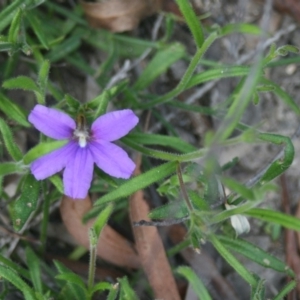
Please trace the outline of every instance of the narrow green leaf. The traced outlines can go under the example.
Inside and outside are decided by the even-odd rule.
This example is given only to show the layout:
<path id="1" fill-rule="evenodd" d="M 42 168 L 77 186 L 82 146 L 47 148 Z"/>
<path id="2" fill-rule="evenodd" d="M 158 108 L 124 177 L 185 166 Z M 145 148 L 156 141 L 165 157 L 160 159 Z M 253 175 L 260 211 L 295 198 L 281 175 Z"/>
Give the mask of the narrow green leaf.
<path id="1" fill-rule="evenodd" d="M 193 36 L 193 38 L 198 48 L 199 48 L 203 45 L 204 39 L 204 35 L 203 30 L 201 24 L 194 11 L 192 7 L 190 2 L 187 0 L 176 0 L 176 2 L 180 9 L 181 13 L 182 13 Z"/>
<path id="2" fill-rule="evenodd" d="M 69 106 L 72 111 L 76 111 L 77 112 L 80 108 L 81 105 L 79 101 L 70 95 L 69 94 L 65 94 L 63 102 L 64 101 L 66 101 L 67 105 Z"/>
<path id="3" fill-rule="evenodd" d="M 18 274 L 25 278 L 29 280 L 30 279 L 30 275 L 27 269 L 26 269 L 22 267 L 17 263 L 16 263 L 9 259 L 4 257 L 5 256 L 0 255 L 0 259 L 1 265 L 3 265 L 11 269 Z"/>
<path id="4" fill-rule="evenodd" d="M 273 61 L 267 64 L 267 67 L 272 68 L 280 66 L 284 66 L 292 64 L 299 64 L 300 60 L 300 56 L 298 54 L 297 56 L 285 58 L 279 59 L 280 60 Z"/>
<path id="5" fill-rule="evenodd" d="M 108 56 L 101 64 L 97 69 L 95 75 L 97 82 L 101 87 L 105 87 L 109 83 L 111 71 L 112 71 L 119 58 L 119 49 L 114 48 L 115 44 L 112 44 L 113 49 L 112 47 L 109 51 L 105 52 L 109 55 Z"/>
<path id="6" fill-rule="evenodd" d="M 176 273 L 177 273 L 181 275 L 187 279 L 187 280 L 191 285 L 194 291 L 198 297 L 198 299 L 205 300 L 212 300 L 212 299 L 207 290 L 205 286 L 201 280 L 190 267 L 185 266 L 181 266 L 176 269 Z"/>
<path id="7" fill-rule="evenodd" d="M 42 294 L 43 293 L 42 280 L 40 266 L 40 258 L 33 252 L 31 248 L 27 247 L 26 250 L 26 257 L 27 265 L 29 269 L 31 280 L 31 281 L 33 284 L 35 291 L 37 291 Z"/>
<path id="8" fill-rule="evenodd" d="M 212 108 L 204 106 L 196 105 L 192 105 L 177 101 L 173 100 L 175 101 L 170 101 L 170 102 L 166 104 L 172 107 L 179 108 L 182 110 L 197 112 L 206 115 L 216 115 L 216 111 Z"/>
<path id="9" fill-rule="evenodd" d="M 189 212 L 184 201 L 173 201 L 155 208 L 148 214 L 149 218 L 154 219 L 171 219 L 169 218 L 175 219 L 179 219 L 184 217 L 188 215 L 190 213 Z"/>
<path id="10" fill-rule="evenodd" d="M 223 120 L 213 139 L 212 144 L 216 144 L 221 142 L 227 139 L 232 133 L 236 127 L 250 102 L 252 97 L 252 94 L 256 87 L 259 81 L 261 75 L 262 69 L 262 60 L 261 55 L 257 56 L 256 62 L 254 63 L 249 72 L 248 76 L 239 83 L 234 92 L 234 99 Z"/>
<path id="11" fill-rule="evenodd" d="M 127 136 L 127 137 L 132 140 L 136 143 L 144 145 L 157 145 L 169 147 L 179 151 L 185 153 L 191 152 L 196 150 L 196 148 L 190 144 L 182 140 L 181 138 L 163 135 L 155 134 L 133 133 Z"/>
<path id="12" fill-rule="evenodd" d="M 217 224 L 235 215 L 242 214 L 246 214 L 244 213 L 258 204 L 258 201 L 248 201 L 234 208 L 231 208 L 220 212 L 213 215 L 209 221 L 210 221 L 210 224 Z"/>
<path id="13" fill-rule="evenodd" d="M 45 0 L 29 0 L 26 7 L 28 11 L 29 10 L 33 9 L 37 7 L 47 1 Z"/>
<path id="14" fill-rule="evenodd" d="M 153 58 L 148 64 L 135 83 L 133 88 L 136 90 L 142 90 L 149 86 L 158 76 L 165 72 L 170 66 L 181 58 L 185 55 L 185 51 L 184 46 L 178 43 L 173 43 L 175 44 L 171 44 L 166 48 L 158 51 Z"/>
<path id="15" fill-rule="evenodd" d="M 22 9 L 19 8 L 13 18 L 8 34 L 8 42 L 15 43 L 17 43 L 19 40 L 19 34 L 22 18 L 23 13 Z"/>
<path id="16" fill-rule="evenodd" d="M 244 185 L 230 178 L 226 177 L 222 177 L 222 182 L 231 190 L 238 193 L 241 196 L 245 199 L 250 200 L 255 200 L 256 197 L 253 189 L 249 188 L 248 188 Z"/>
<path id="17" fill-rule="evenodd" d="M 209 239 L 221 256 L 227 261 L 229 265 L 231 265 L 242 278 L 252 286 L 256 286 L 257 282 L 257 280 L 254 276 L 254 275 L 249 272 L 224 246 L 215 235 L 210 235 Z"/>
<path id="18" fill-rule="evenodd" d="M 19 161 L 21 160 L 23 156 L 15 141 L 14 141 L 12 133 L 9 127 L 6 123 L 1 117 L 0 120 L 0 132 L 1 132 L 5 147 L 10 155 L 15 161 Z"/>
<path id="19" fill-rule="evenodd" d="M 85 284 L 80 276 L 74 273 L 70 272 L 65 272 L 61 274 L 55 276 L 55 278 L 60 280 L 64 280 L 71 284 L 71 283 L 76 285 L 84 290 L 86 289 Z"/>
<path id="20" fill-rule="evenodd" d="M 107 282 L 100 282 L 96 284 L 95 284 L 92 289 L 91 292 L 92 296 L 95 292 L 101 292 L 106 290 L 109 291 L 113 288 L 111 284 Z"/>
<path id="21" fill-rule="evenodd" d="M 23 170 L 21 165 L 14 162 L 7 162 L 3 163 L 0 163 L 0 176 L 4 176 L 10 174 L 17 173 L 21 173 Z"/>
<path id="22" fill-rule="evenodd" d="M 53 2 L 49 1 L 46 1 L 46 5 L 49 9 L 53 10 L 62 16 L 75 22 L 81 25 L 86 26 L 87 24 L 87 22 L 83 19 L 81 15 L 80 16 L 74 13 L 74 11 L 72 11 L 69 9 L 68 9 L 57 3 L 57 4 Z M 82 15 L 82 12 L 81 13 Z"/>
<path id="23" fill-rule="evenodd" d="M 274 300 L 280 300 L 285 299 L 286 296 L 295 288 L 296 288 L 297 284 L 297 282 L 293 280 L 294 281 L 291 281 L 287 284 L 286 285 L 273 299 Z"/>
<path id="24" fill-rule="evenodd" d="M 272 87 L 272 92 L 276 95 L 291 109 L 296 113 L 299 115 L 300 113 L 300 109 L 298 104 L 297 106 L 297 104 L 291 96 L 278 85 L 275 83 L 265 78 L 261 78 L 261 82 L 271 87 Z"/>
<path id="25" fill-rule="evenodd" d="M 40 67 L 39 71 L 37 84 L 38 84 L 40 92 L 37 96 L 38 103 L 43 104 L 45 104 L 45 98 L 46 96 L 48 79 L 50 66 L 50 62 L 47 60 L 43 60 Z"/>
<path id="26" fill-rule="evenodd" d="M 51 182 L 61 194 L 64 194 L 64 191 L 62 179 L 58 175 L 54 175 L 49 178 L 49 179 Z"/>
<path id="27" fill-rule="evenodd" d="M 75 52 L 65 57 L 66 62 L 71 65 L 78 69 L 81 73 L 84 73 L 89 76 L 94 77 L 95 77 L 95 69 L 92 67 L 90 65 L 86 58 L 81 54 L 84 54 L 78 51 L 75 51 Z"/>
<path id="28" fill-rule="evenodd" d="M 54 141 L 42 143 L 39 144 L 30 150 L 24 155 L 23 160 L 24 164 L 28 164 L 40 157 L 49 153 L 57 149 L 62 147 L 69 142 L 67 141 L 69 140 L 57 140 L 59 141 Z"/>
<path id="29" fill-rule="evenodd" d="M 220 200 L 224 198 L 224 191 L 218 174 L 219 174 L 221 169 L 217 162 L 217 160 L 211 158 L 206 161 L 206 165 L 203 171 L 203 176 L 202 183 L 203 181 L 205 186 L 204 193 L 204 197 L 205 201 L 208 205 L 208 207 L 213 206 L 220 202 Z"/>
<path id="30" fill-rule="evenodd" d="M 87 296 L 86 289 L 83 289 L 80 283 L 79 283 L 82 279 L 77 275 L 72 272 L 61 263 L 55 260 L 54 261 L 55 266 L 60 274 L 60 275 L 57 276 L 63 275 L 63 280 L 65 280 L 65 278 L 63 274 L 68 274 L 72 273 L 79 278 L 75 279 L 73 275 L 70 281 L 66 280 L 66 287 L 67 289 L 65 293 L 69 296 L 68 297 L 64 299 L 71 299 L 78 300 L 87 299 L 86 296 Z M 76 283 L 73 283 L 72 280 L 76 280 Z"/>
<path id="31" fill-rule="evenodd" d="M 19 106 L 14 103 L 8 98 L 2 94 L 0 92 L 0 110 L 1 110 L 5 113 L 8 118 L 12 119 L 23 126 L 28 127 L 30 127 L 30 125 L 22 110 L 21 110 Z"/>
<path id="32" fill-rule="evenodd" d="M 290 53 L 299 54 L 299 48 L 295 47 L 297 46 L 291 45 L 284 45 L 280 47 L 275 51 L 276 55 L 285 56 L 289 54 Z"/>
<path id="33" fill-rule="evenodd" d="M 50 93 L 57 102 L 59 102 L 64 99 L 65 94 L 61 91 L 58 87 L 51 83 L 51 81 L 48 81 L 48 86 L 47 86 Z"/>
<path id="34" fill-rule="evenodd" d="M 120 299 L 125 300 L 138 300 L 138 298 L 136 294 L 130 285 L 128 281 L 127 277 L 122 277 L 124 278 L 119 278 L 118 280 L 121 286 L 120 293 Z"/>
<path id="35" fill-rule="evenodd" d="M 137 143 L 136 143 L 131 140 L 127 136 L 123 138 L 122 137 L 122 142 L 126 145 L 139 152 L 147 156 L 150 156 L 158 159 L 170 161 L 174 161 L 183 162 L 202 157 L 207 153 L 207 149 L 205 148 L 200 149 L 196 151 L 191 152 L 182 154 L 174 153 L 170 153 L 165 151 L 161 151 L 155 150 L 142 146 Z"/>
<path id="36" fill-rule="evenodd" d="M 234 157 L 231 161 L 228 162 L 223 165 L 222 164 L 221 170 L 222 168 L 222 172 L 224 172 L 234 167 L 235 166 L 239 163 L 239 159 L 238 157 Z"/>
<path id="37" fill-rule="evenodd" d="M 122 81 L 108 89 L 103 91 L 102 93 L 93 99 L 86 103 L 87 110 L 88 109 L 96 110 L 94 116 L 97 117 L 105 113 L 107 109 L 107 106 L 110 100 L 111 100 L 119 94 L 123 92 L 126 87 L 127 89 L 128 82 L 126 81 Z"/>
<path id="38" fill-rule="evenodd" d="M 107 202 L 114 201 L 121 198 L 126 197 L 130 195 L 140 189 L 144 188 L 157 181 L 162 179 L 171 174 L 175 172 L 177 164 L 177 162 L 169 162 L 144 173 L 129 180 L 112 191 L 106 194 L 95 202 L 95 207 L 91 210 L 84 216 L 83 220 L 86 221 L 91 218 L 98 216 L 102 209 L 102 204 Z"/>
<path id="39" fill-rule="evenodd" d="M 9 5 L 4 8 L 0 13 L 0 32 L 8 26 L 15 15 L 15 11 L 24 3 L 24 0 L 15 0 Z"/>
<path id="40" fill-rule="evenodd" d="M 238 77 L 247 76 L 250 70 L 251 69 L 247 66 L 230 66 L 226 67 L 218 67 L 205 71 L 202 72 L 193 76 L 188 83 L 187 88 L 190 88 L 205 82 L 223 78 Z"/>
<path id="41" fill-rule="evenodd" d="M 244 214 L 264 221 L 273 223 L 278 224 L 286 228 L 291 229 L 296 231 L 300 231 L 300 219 L 297 218 L 283 213 L 266 209 L 257 208 L 253 208 L 243 213 Z"/>
<path id="42" fill-rule="evenodd" d="M 37 18 L 35 14 L 31 12 L 27 11 L 26 14 L 26 19 L 28 20 L 33 31 L 44 48 L 48 50 L 49 48 L 49 44 L 47 38 L 46 33 L 41 26 L 41 20 Z"/>
<path id="43" fill-rule="evenodd" d="M 256 87 L 256 91 L 259 92 L 269 92 L 274 91 L 274 86 L 273 86 L 269 84 L 261 84 L 263 85 L 259 85 Z"/>
<path id="44" fill-rule="evenodd" d="M 8 52 L 12 53 L 16 51 L 17 46 L 13 43 L 11 43 L 3 41 L 4 42 L 0 41 L 0 52 Z"/>
<path id="45" fill-rule="evenodd" d="M 40 91 L 38 87 L 34 81 L 30 78 L 26 76 L 17 76 L 19 77 L 12 78 L 7 80 L 3 82 L 2 87 L 6 89 L 21 89 L 30 91 L 34 91 L 39 93 Z"/>
<path id="46" fill-rule="evenodd" d="M 109 204 L 104 208 L 96 219 L 92 226 L 94 229 L 95 233 L 97 237 L 98 239 L 103 228 L 106 224 L 110 216 L 113 211 L 113 205 Z"/>
<path id="47" fill-rule="evenodd" d="M 92 100 L 87 103 L 87 104 L 89 108 L 93 108 L 93 106 L 95 110 L 94 115 L 94 119 L 95 119 L 106 112 L 108 104 L 111 99 L 114 92 L 111 88 L 110 90 L 105 90 L 98 96 Z"/>
<path id="48" fill-rule="evenodd" d="M 283 158 L 282 158 L 275 160 L 265 172 L 260 181 L 261 184 L 272 180 L 281 174 L 286 170 L 287 170 L 292 163 L 294 158 L 294 153 L 295 153 L 293 144 L 290 138 L 288 137 L 274 134 L 264 133 L 260 133 L 258 136 L 260 140 L 266 141 L 275 144 L 280 145 L 284 145 L 284 154 Z"/>
<path id="49" fill-rule="evenodd" d="M 12 284 L 20 291 L 23 293 L 25 300 L 36 300 L 36 297 L 34 296 L 34 292 L 19 276 L 16 272 L 6 266 L 0 265 L 0 276 L 11 283 Z"/>
<path id="50" fill-rule="evenodd" d="M 52 49 L 46 56 L 52 63 L 64 58 L 65 57 L 76 50 L 77 49 L 78 49 L 81 43 L 81 39 L 80 36 L 74 35 L 72 35 L 72 36 L 57 46 Z"/>
<path id="51" fill-rule="evenodd" d="M 178 95 L 183 91 L 186 90 L 192 77 L 192 76 L 198 65 L 200 60 L 205 53 L 215 40 L 219 37 L 217 32 L 212 32 L 205 40 L 201 48 L 198 49 L 194 56 L 191 60 L 189 65 L 185 73 L 182 77 L 181 80 L 175 88 L 166 94 L 151 101 L 147 103 L 140 104 L 140 107 L 145 109 L 150 108 L 156 105 L 160 105 L 164 103 L 169 101 Z"/>
<path id="52" fill-rule="evenodd" d="M 129 180 L 111 192 L 98 199 L 93 205 L 99 205 L 125 197 L 126 197 L 137 191 L 146 187 L 166 177 L 175 172 L 177 166 L 177 162 L 168 162 L 152 169 L 148 171 Z"/>
<path id="53" fill-rule="evenodd" d="M 40 182 L 35 179 L 32 174 L 27 174 L 21 188 L 22 193 L 18 199 L 14 201 L 12 209 L 12 214 L 13 222 L 15 230 L 19 231 L 23 226 L 26 222 L 32 213 L 36 210 L 40 189 Z"/>
<path id="54" fill-rule="evenodd" d="M 225 246 L 231 250 L 239 253 L 243 255 L 253 261 L 263 266 L 263 267 L 270 268 L 279 272 L 286 273 L 293 277 L 295 276 L 293 271 L 282 261 L 260 248 L 244 240 L 238 238 L 234 239 L 229 237 L 219 235 L 217 237 Z"/>
<path id="55" fill-rule="evenodd" d="M 228 24 L 223 27 L 222 27 L 220 31 L 222 36 L 238 32 L 239 33 L 257 35 L 262 35 L 263 33 L 262 29 L 259 27 L 255 25 L 247 23 L 238 23 L 236 24 Z"/>
<path id="56" fill-rule="evenodd" d="M 89 34 L 84 35 L 83 38 L 86 42 L 94 47 L 102 49 L 106 51 L 107 53 L 111 51 L 111 49 L 118 49 L 118 54 L 122 57 L 126 57 L 135 58 L 141 55 L 148 49 L 158 49 L 162 46 L 160 42 L 154 42 L 147 40 L 143 40 L 139 38 L 134 38 L 127 35 L 123 35 L 113 34 L 109 32 L 105 31 L 92 31 L 94 32 L 89 31 Z"/>
<path id="57" fill-rule="evenodd" d="M 260 99 L 259 94 L 256 92 L 254 92 L 252 100 L 253 104 L 256 105 L 259 103 Z"/>

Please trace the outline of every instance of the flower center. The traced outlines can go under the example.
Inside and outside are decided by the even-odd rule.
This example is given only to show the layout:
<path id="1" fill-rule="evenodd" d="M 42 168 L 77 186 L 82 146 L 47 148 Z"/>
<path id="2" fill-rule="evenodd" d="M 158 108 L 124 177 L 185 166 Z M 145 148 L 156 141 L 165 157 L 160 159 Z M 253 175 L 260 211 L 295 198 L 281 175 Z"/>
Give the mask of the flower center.
<path id="1" fill-rule="evenodd" d="M 87 127 L 85 118 L 82 114 L 78 115 L 76 124 L 77 124 L 76 128 L 73 133 L 74 138 L 78 141 L 79 146 L 83 148 L 86 147 L 87 143 L 87 141 L 89 138 L 89 131 Z"/>

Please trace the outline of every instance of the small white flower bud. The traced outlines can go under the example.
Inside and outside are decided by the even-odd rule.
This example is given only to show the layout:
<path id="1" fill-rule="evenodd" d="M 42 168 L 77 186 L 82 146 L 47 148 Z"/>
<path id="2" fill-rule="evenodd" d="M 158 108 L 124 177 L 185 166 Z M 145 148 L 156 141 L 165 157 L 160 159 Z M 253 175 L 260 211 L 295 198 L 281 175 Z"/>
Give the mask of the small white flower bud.
<path id="1" fill-rule="evenodd" d="M 250 230 L 250 225 L 248 220 L 245 216 L 238 214 L 230 217 L 232 227 L 233 227 L 235 231 L 237 236 L 242 234 L 244 233 L 248 233 Z M 225 204 L 226 209 L 229 210 L 234 208 L 237 206 L 233 205 Z"/>

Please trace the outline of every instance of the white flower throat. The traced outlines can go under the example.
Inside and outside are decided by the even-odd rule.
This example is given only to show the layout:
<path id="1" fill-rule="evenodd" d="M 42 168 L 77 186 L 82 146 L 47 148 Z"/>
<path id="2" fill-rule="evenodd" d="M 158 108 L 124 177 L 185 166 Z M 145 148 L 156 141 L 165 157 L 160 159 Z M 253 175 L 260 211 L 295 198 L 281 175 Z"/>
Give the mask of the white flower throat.
<path id="1" fill-rule="evenodd" d="M 78 141 L 79 146 L 83 148 L 86 147 L 88 139 L 89 139 L 89 132 L 84 115 L 80 114 L 77 116 L 76 125 L 77 125 L 76 128 L 73 133 L 74 138 Z"/>

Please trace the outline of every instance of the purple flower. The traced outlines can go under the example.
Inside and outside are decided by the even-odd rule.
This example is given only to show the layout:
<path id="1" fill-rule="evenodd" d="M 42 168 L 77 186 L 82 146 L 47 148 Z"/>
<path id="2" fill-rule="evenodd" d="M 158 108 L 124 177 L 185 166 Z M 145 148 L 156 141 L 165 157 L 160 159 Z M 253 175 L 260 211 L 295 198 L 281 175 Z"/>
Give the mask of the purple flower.
<path id="1" fill-rule="evenodd" d="M 42 180 L 64 169 L 63 175 L 64 189 L 64 193 L 68 196 L 74 199 L 83 199 L 86 197 L 92 181 L 94 163 L 102 170 L 106 173 L 114 177 L 128 179 L 132 174 L 135 168 L 134 162 L 130 159 L 125 151 L 112 142 L 124 136 L 138 124 L 138 117 L 129 109 L 120 110 L 108 113 L 97 118 L 93 123 L 90 129 L 86 126 L 84 117 L 80 114 L 76 123 L 69 115 L 60 111 L 40 105 L 36 105 L 29 115 L 28 120 L 40 131 L 48 137 L 59 140 L 68 139 L 69 141 L 65 146 L 39 158 L 31 164 L 31 171 L 37 180 Z"/>

